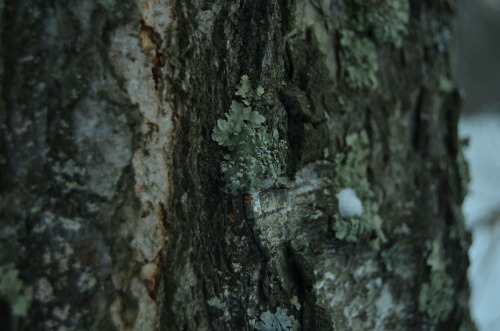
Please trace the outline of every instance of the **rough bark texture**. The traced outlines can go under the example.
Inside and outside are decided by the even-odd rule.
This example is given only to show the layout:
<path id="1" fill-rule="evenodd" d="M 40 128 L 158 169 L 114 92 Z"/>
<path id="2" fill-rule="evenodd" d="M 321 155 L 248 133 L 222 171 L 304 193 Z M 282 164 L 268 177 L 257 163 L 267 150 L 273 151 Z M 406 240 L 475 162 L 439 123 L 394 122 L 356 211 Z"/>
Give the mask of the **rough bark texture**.
<path id="1" fill-rule="evenodd" d="M 309 330 L 474 330 L 468 311 L 467 254 L 468 238 L 459 207 L 465 194 L 460 146 L 456 130 L 460 97 L 451 83 L 450 59 L 455 1 L 398 1 L 408 10 L 381 17 L 391 9 L 372 1 L 343 0 L 173 1 L 1 1 L 0 165 L 1 185 L 0 273 L 12 283 L 0 282 L 0 322 L 15 330 L 49 329 L 90 330 L 220 330 L 301 328 Z M 214 125 L 228 110 L 241 75 L 248 75 L 254 87 L 261 85 L 266 93 L 254 106 L 288 143 L 287 186 L 233 196 L 223 193 L 219 167 L 225 151 L 210 138 Z M 346 186 L 355 190 L 363 202 L 363 218 L 340 218 L 336 194 Z"/>

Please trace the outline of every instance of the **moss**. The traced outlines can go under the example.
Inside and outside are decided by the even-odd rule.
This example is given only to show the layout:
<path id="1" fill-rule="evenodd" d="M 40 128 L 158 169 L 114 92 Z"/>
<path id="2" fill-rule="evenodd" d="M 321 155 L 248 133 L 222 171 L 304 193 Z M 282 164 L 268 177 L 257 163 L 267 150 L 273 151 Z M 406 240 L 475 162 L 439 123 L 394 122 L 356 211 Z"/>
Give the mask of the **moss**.
<path id="1" fill-rule="evenodd" d="M 427 260 L 427 265 L 431 267 L 430 280 L 422 285 L 419 296 L 419 310 L 426 313 L 433 323 L 437 323 L 445 321 L 450 315 L 454 307 L 454 303 L 453 296 L 454 296 L 453 281 L 446 272 L 446 267 L 448 263 L 444 260 L 440 245 L 436 240 L 433 244 L 433 249 Z"/>
<path id="2" fill-rule="evenodd" d="M 217 125 L 212 132 L 212 139 L 228 150 L 221 164 L 221 170 L 225 183 L 224 189 L 227 193 L 234 194 L 259 190 L 266 186 L 266 182 L 270 181 L 278 187 L 285 183 L 284 173 L 286 144 L 285 140 L 280 140 L 277 130 L 269 133 L 267 127 L 262 124 L 267 120 L 261 114 L 253 110 L 250 104 L 264 93 L 263 87 L 259 87 L 253 92 L 247 75 L 242 77 L 236 95 L 243 97 L 243 104 L 233 100 L 230 110 L 226 115 L 227 120 L 218 120 Z"/>
<path id="3" fill-rule="evenodd" d="M 376 89 L 378 85 L 378 81 L 376 74 L 378 70 L 377 55 L 376 49 L 374 43 L 367 38 L 361 37 L 354 32 L 349 30 L 342 30 L 342 37 L 340 42 L 343 48 L 346 63 L 347 81 L 348 86 L 353 89 L 362 88 Z"/>
<path id="4" fill-rule="evenodd" d="M 371 242 L 374 248 L 379 249 L 381 243 L 386 242 L 386 238 L 382 230 L 382 220 L 378 214 L 378 205 L 372 201 L 374 196 L 367 178 L 367 157 L 369 152 L 368 137 L 364 130 L 359 133 L 353 133 L 348 135 L 345 140 L 348 150 L 346 153 L 339 153 L 335 156 L 336 166 L 336 172 L 333 183 L 335 191 L 339 191 L 345 188 L 353 188 L 363 204 L 363 214 L 357 217 L 342 219 L 339 214 L 334 215 L 334 220 L 333 229 L 337 238 L 341 240 L 352 242 L 358 241 L 361 237 L 373 232 L 376 232 L 376 239 Z"/>
<path id="5" fill-rule="evenodd" d="M 18 278 L 19 271 L 15 269 L 12 263 L 0 267 L 0 296 L 10 304 L 12 313 L 14 316 L 23 317 L 27 315 L 27 312 L 31 302 L 31 292 L 25 288 L 23 281 Z"/>
<path id="6" fill-rule="evenodd" d="M 409 20 L 409 4 L 408 0 L 356 0 L 356 3 L 362 7 L 358 14 L 358 29 L 362 32 L 371 32 L 380 43 L 391 43 L 398 48 L 402 47 L 403 39 L 407 34 L 407 27 Z"/>

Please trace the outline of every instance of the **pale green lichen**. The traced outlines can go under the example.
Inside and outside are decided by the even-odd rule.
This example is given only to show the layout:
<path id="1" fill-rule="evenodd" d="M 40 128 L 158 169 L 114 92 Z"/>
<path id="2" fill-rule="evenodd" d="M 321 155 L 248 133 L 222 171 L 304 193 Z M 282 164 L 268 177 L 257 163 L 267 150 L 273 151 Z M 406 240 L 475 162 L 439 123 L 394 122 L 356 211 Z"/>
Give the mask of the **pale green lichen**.
<path id="1" fill-rule="evenodd" d="M 294 309 L 301 310 L 301 305 L 299 301 L 298 300 L 297 296 L 294 296 L 290 301 L 290 303 L 296 308 Z"/>
<path id="2" fill-rule="evenodd" d="M 459 142 L 459 147 L 456 160 L 459 174 L 460 178 L 460 182 L 462 193 L 461 199 L 464 199 L 466 195 L 467 195 L 469 191 L 469 187 L 471 180 L 469 165 L 466 158 L 464 152 L 464 148 L 468 147 L 469 141 L 468 137 L 467 139 L 461 139 Z"/>
<path id="3" fill-rule="evenodd" d="M 27 315 L 27 312 L 31 303 L 32 296 L 30 291 L 25 287 L 23 281 L 18 278 L 19 271 L 11 263 L 0 267 L 0 297 L 5 300 L 10 304 L 12 313 L 15 316 L 22 317 Z"/>
<path id="4" fill-rule="evenodd" d="M 367 38 L 361 37 L 353 31 L 347 30 L 343 30 L 341 33 L 342 36 L 340 41 L 345 55 L 347 78 L 346 82 L 350 88 L 354 89 L 361 88 L 366 88 L 375 89 L 378 85 L 378 80 L 376 74 L 378 70 L 378 60 L 375 44 Z"/>
<path id="5" fill-rule="evenodd" d="M 440 244 L 436 241 L 433 244 L 433 248 L 431 253 L 427 259 L 427 265 L 431 268 L 431 272 L 429 282 L 424 283 L 421 288 L 419 296 L 419 310 L 426 313 L 433 323 L 438 323 L 444 321 L 449 317 L 454 307 L 454 296 L 453 281 L 446 272 L 447 263 L 444 259 L 441 250 Z"/>
<path id="6" fill-rule="evenodd" d="M 439 90 L 444 93 L 450 93 L 454 91 L 455 87 L 452 80 L 445 76 L 441 76 L 439 80 Z"/>
<path id="7" fill-rule="evenodd" d="M 243 103 L 248 106 L 250 105 L 252 101 L 260 99 L 260 97 L 264 94 L 264 90 L 262 86 L 258 86 L 256 90 L 253 90 L 248 76 L 247 75 L 243 75 L 240 80 L 240 84 L 237 86 L 238 90 L 234 94 L 239 96 L 243 99 Z"/>
<path id="8" fill-rule="evenodd" d="M 462 201 L 466 196 L 468 194 L 470 181 L 471 181 L 470 175 L 469 166 L 464 154 L 463 149 L 468 145 L 468 140 L 459 140 L 458 150 L 456 158 L 457 166 L 460 179 L 461 197 Z M 454 240 L 458 241 L 461 247 L 466 251 L 469 247 L 468 232 L 466 228 L 462 209 L 456 205 L 453 209 L 453 213 L 455 221 L 451 226 L 449 233 L 449 237 Z"/>
<path id="9" fill-rule="evenodd" d="M 252 108 L 251 103 L 261 97 L 265 91 L 260 86 L 254 91 L 251 87 L 247 75 L 241 78 L 236 95 L 242 97 L 242 103 L 233 100 L 229 111 L 226 115 L 227 120 L 218 120 L 217 125 L 212 132 L 212 139 L 222 146 L 227 148 L 228 152 L 221 163 L 221 170 L 225 184 L 224 190 L 228 193 L 233 194 L 249 192 L 262 189 L 266 181 L 270 181 L 279 187 L 285 184 L 284 170 L 285 164 L 286 141 L 280 140 L 276 128 L 271 134 L 263 123 L 267 119 Z"/>
<path id="10" fill-rule="evenodd" d="M 382 43 L 391 43 L 398 48 L 402 47 L 403 39 L 407 34 L 407 28 L 409 21 L 409 0 L 355 0 L 358 5 L 362 8 L 358 13 L 358 30 L 362 32 L 372 32 L 376 39 Z"/>
<path id="11" fill-rule="evenodd" d="M 97 279 L 89 272 L 84 272 L 82 273 L 81 273 L 79 278 L 78 281 L 78 286 L 81 290 L 82 292 L 85 291 L 90 290 L 95 287 L 97 283 Z"/>
<path id="12" fill-rule="evenodd" d="M 207 301 L 208 305 L 215 308 L 219 310 L 223 310 L 225 308 L 225 304 L 218 298 L 215 296 L 208 300 Z"/>
<path id="13" fill-rule="evenodd" d="M 333 183 L 336 191 L 346 188 L 351 188 L 355 190 L 363 205 L 363 213 L 359 216 L 348 218 L 343 218 L 338 214 L 334 215 L 334 220 L 333 229 L 337 238 L 341 240 L 352 242 L 358 241 L 360 236 L 363 236 L 371 232 L 375 232 L 377 236 L 371 243 L 374 248 L 379 249 L 381 244 L 387 240 L 382 230 L 382 220 L 378 214 L 378 205 L 372 201 L 374 196 L 367 178 L 367 158 L 369 151 L 368 145 L 369 141 L 366 132 L 362 131 L 363 132 L 350 134 L 344 139 L 349 150 L 345 153 L 339 153 L 335 156 L 336 166 L 336 172 Z"/>
<path id="14" fill-rule="evenodd" d="M 250 322 L 251 326 L 257 330 L 264 331 L 287 331 L 292 330 L 296 331 L 301 329 L 299 322 L 295 320 L 293 316 L 287 316 L 287 310 L 280 307 L 279 306 L 274 314 L 269 311 L 269 310 L 261 314 L 258 321 L 252 320 Z"/>

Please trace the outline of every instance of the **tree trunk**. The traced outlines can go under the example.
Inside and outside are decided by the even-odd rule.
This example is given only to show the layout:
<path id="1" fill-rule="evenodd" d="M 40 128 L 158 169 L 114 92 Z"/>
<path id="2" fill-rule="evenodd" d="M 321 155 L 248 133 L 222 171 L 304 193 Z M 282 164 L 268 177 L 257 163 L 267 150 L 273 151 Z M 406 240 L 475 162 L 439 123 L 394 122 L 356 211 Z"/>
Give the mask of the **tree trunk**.
<path id="1" fill-rule="evenodd" d="M 465 193 L 465 167 L 456 133 L 460 96 L 451 78 L 455 1 L 266 0 L 248 1 L 133 1 L 0 0 L 0 133 L 1 208 L 0 251 L 0 321 L 6 330 L 290 330 L 474 330 L 468 311 L 467 252 L 469 237 L 465 230 L 460 207 Z M 234 162 L 235 152 L 211 139 L 218 120 L 227 118 L 232 102 L 246 107 L 245 101 L 266 120 L 255 137 L 284 140 L 286 151 L 283 163 L 274 157 L 270 169 L 284 171 L 288 182 L 277 189 L 273 176 L 256 175 L 252 187 L 237 184 L 237 177 L 221 176 L 221 162 Z M 261 163 L 260 148 L 242 140 L 244 155 Z M 261 88 L 245 100 L 240 79 L 247 74 L 251 91 Z"/>

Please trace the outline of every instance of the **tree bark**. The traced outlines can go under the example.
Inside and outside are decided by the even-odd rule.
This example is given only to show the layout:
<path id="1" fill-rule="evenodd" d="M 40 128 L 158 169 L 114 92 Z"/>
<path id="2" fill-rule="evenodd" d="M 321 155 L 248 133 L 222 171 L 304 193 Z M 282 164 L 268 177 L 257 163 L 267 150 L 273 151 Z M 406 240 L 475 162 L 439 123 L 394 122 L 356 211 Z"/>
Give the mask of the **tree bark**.
<path id="1" fill-rule="evenodd" d="M 456 129 L 461 97 L 451 78 L 455 0 L 393 2 L 346 0 L 169 1 L 153 0 L 121 1 L 52 1 L 0 0 L 0 144 L 0 275 L 0 321 L 7 330 L 286 330 L 474 330 L 468 311 L 467 251 L 469 239 L 462 220 L 461 205 L 466 189 L 466 173 Z M 233 100 L 242 101 L 235 94 L 241 76 L 248 75 L 254 89 L 261 85 L 266 93 L 251 106 L 266 118 L 265 125 L 287 141 L 286 187 L 226 194 L 219 166 L 227 151 L 210 138 L 218 119 L 224 118 Z M 347 218 L 339 212 L 340 190 L 352 188 L 363 205 L 362 215 Z"/>

